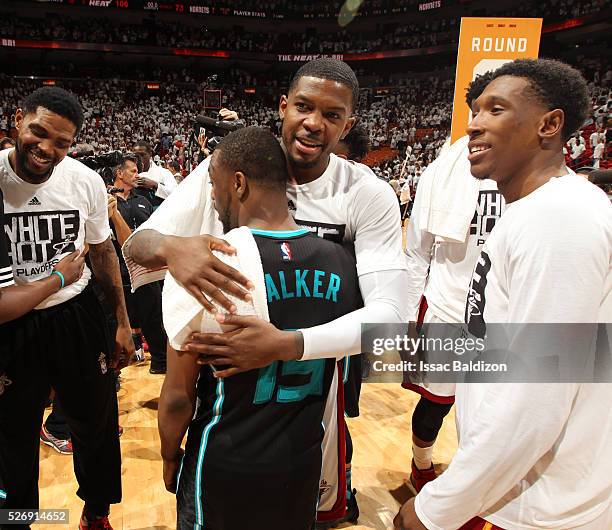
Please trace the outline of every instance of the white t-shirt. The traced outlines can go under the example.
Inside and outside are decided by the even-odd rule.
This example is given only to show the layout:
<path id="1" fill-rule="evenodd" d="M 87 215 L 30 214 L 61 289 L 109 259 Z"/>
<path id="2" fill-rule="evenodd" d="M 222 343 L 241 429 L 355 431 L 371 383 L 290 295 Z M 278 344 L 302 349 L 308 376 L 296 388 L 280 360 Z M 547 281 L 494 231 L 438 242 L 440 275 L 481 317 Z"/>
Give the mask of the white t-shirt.
<path id="1" fill-rule="evenodd" d="M 511 383 L 480 384 L 457 384 L 456 413 L 459 447 L 446 473 L 425 486 L 415 500 L 416 513 L 428 529 L 445 530 L 459 527 L 476 514 L 494 524 L 507 529 L 571 529 L 608 530 L 612 521 L 612 384 L 559 383 L 547 384 Z M 470 288 L 467 316 L 471 330 L 479 324 L 502 323 L 525 323 L 612 322 L 612 207 L 604 193 L 582 177 L 572 174 L 551 180 L 527 196 L 509 206 L 484 246 Z"/>
<path id="2" fill-rule="evenodd" d="M 595 131 L 590 135 L 589 140 L 590 145 L 593 149 L 597 145 L 604 142 L 605 140 L 605 135 L 602 133 Z"/>
<path id="3" fill-rule="evenodd" d="M 408 226 L 406 237 L 406 248 L 410 277 L 410 288 L 407 294 L 410 319 L 416 321 L 421 295 L 425 295 L 429 308 L 433 314 L 444 322 L 464 322 L 465 306 L 471 276 L 482 247 L 504 210 L 505 202 L 494 181 L 487 179 L 480 182 L 480 189 L 474 215 L 465 242 L 437 241 L 434 235 L 421 228 L 418 215 L 413 215 Z M 413 211 L 419 211 L 421 195 L 417 192 Z"/>
<path id="4" fill-rule="evenodd" d="M 327 169 L 319 178 L 306 184 L 288 184 L 287 189 L 289 209 L 297 224 L 314 232 L 327 239 L 346 244 L 354 244 L 357 261 L 357 271 L 359 276 L 372 272 L 390 270 L 406 270 L 406 264 L 402 249 L 402 239 L 399 210 L 396 195 L 389 185 L 376 177 L 372 171 L 365 165 L 345 160 L 331 153 Z"/>
<path id="5" fill-rule="evenodd" d="M 575 160 L 576 159 L 585 151 L 585 147 L 583 143 L 578 143 L 572 148 L 571 158 Z"/>
<path id="6" fill-rule="evenodd" d="M 155 195 L 162 199 L 166 199 L 178 185 L 174 177 L 170 171 L 158 165 L 151 160 L 149 170 L 138 174 L 142 177 L 145 177 L 155 181 L 158 185 Z"/>
<path id="7" fill-rule="evenodd" d="M 4 195 L 5 216 L 4 221 L 16 284 L 23 284 L 41 279 L 50 275 L 54 266 L 65 256 L 75 250 L 83 249 L 85 243 L 96 244 L 104 242 L 111 234 L 108 219 L 106 190 L 102 178 L 95 172 L 76 160 L 66 156 L 55 168 L 50 178 L 42 184 L 31 184 L 18 177 L 10 166 L 9 155 L 12 150 L 0 151 L 0 187 Z M 69 300 L 84 290 L 92 274 L 86 266 L 82 277 L 76 282 L 62 289 L 39 304 L 36 309 L 47 308 Z"/>

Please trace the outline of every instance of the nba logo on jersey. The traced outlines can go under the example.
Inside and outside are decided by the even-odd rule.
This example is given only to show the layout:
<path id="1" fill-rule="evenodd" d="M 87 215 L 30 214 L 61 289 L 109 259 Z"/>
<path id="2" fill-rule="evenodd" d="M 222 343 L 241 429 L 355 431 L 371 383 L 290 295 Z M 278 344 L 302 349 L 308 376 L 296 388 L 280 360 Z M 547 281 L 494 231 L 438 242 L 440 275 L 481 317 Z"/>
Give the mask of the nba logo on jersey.
<path id="1" fill-rule="evenodd" d="M 291 248 L 288 242 L 282 242 L 280 246 L 282 260 L 285 261 L 291 261 L 292 259 L 292 253 Z"/>

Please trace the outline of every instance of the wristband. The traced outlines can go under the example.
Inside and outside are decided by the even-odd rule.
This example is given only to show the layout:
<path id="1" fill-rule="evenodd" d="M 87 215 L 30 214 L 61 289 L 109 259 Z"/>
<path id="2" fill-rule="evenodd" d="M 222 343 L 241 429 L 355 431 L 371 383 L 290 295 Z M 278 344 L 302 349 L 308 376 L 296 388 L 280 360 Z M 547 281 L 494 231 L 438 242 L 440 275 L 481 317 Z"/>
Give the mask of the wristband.
<path id="1" fill-rule="evenodd" d="M 56 275 L 60 278 L 61 284 L 60 289 L 63 289 L 65 285 L 65 279 L 62 273 L 56 270 L 53 270 L 51 274 L 52 275 Z"/>

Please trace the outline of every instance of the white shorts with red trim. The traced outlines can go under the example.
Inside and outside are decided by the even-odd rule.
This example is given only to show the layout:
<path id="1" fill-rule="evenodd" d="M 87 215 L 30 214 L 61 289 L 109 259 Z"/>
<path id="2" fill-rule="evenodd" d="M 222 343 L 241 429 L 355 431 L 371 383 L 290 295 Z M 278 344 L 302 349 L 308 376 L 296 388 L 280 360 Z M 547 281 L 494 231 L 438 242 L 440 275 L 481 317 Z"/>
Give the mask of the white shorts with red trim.
<path id="1" fill-rule="evenodd" d="M 337 362 L 337 369 L 329 392 L 323 419 L 323 424 L 325 431 L 322 446 L 323 455 L 319 494 L 319 504 L 317 508 L 317 521 L 322 522 L 335 520 L 344 517 L 346 510 L 346 465 L 345 458 L 346 450 L 344 408 L 344 397 L 342 379 L 342 365 Z"/>
<path id="2" fill-rule="evenodd" d="M 425 398 L 435 403 L 444 404 L 453 404 L 455 400 L 455 395 L 456 383 L 446 382 L 415 381 L 411 380 L 409 375 L 405 374 L 404 380 L 402 384 L 402 387 L 418 393 Z M 426 338 L 431 336 L 431 328 L 428 328 L 428 324 L 448 324 L 441 319 L 433 314 L 423 297 L 422 306 L 423 311 L 420 311 L 419 320 L 421 334 Z M 457 332 L 459 338 L 461 330 L 458 327 Z M 449 330 L 445 326 L 445 332 Z"/>

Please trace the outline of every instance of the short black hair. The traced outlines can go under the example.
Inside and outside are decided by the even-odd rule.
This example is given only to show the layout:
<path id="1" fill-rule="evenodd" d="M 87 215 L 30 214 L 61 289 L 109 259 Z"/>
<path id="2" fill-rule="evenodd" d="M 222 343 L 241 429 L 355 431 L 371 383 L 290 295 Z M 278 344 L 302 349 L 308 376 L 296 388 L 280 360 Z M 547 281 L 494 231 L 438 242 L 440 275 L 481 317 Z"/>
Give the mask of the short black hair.
<path id="1" fill-rule="evenodd" d="M 148 152 L 152 154 L 153 152 L 152 144 L 145 140 L 138 140 L 134 145 L 134 147 L 144 147 Z"/>
<path id="2" fill-rule="evenodd" d="M 353 111 L 356 109 L 359 99 L 359 84 L 356 75 L 350 66 L 346 63 L 337 59 L 325 58 L 319 58 L 308 62 L 301 66 L 294 75 L 289 86 L 289 94 L 293 91 L 301 78 L 307 76 L 334 81 L 348 87 L 352 92 L 352 98 L 351 107 Z"/>
<path id="3" fill-rule="evenodd" d="M 216 149 L 218 160 L 233 172 L 240 171 L 246 175 L 248 179 L 253 181 L 262 186 L 274 189 L 285 189 L 288 178 L 288 174 L 285 155 L 279 142 L 269 130 L 262 127 L 251 126 L 237 130 L 224 137 Z"/>
<path id="4" fill-rule="evenodd" d="M 360 162 L 368 154 L 370 147 L 369 135 L 365 127 L 361 124 L 356 124 L 349 132 L 345 138 L 338 142 L 344 144 L 348 147 L 348 159 Z"/>
<path id="5" fill-rule="evenodd" d="M 466 100 L 470 108 L 473 101 L 479 97 L 492 80 L 505 76 L 521 77 L 529 80 L 531 93 L 547 110 L 561 109 L 564 113 L 565 121 L 562 133 L 564 142 L 568 140 L 574 132 L 583 125 L 588 116 L 591 104 L 586 81 L 580 72 L 574 68 L 560 61 L 549 59 L 519 59 L 505 64 L 498 69 L 478 77 L 467 87 Z"/>
<path id="6" fill-rule="evenodd" d="M 41 87 L 25 97 L 22 103 L 22 109 L 25 114 L 36 113 L 38 107 L 42 107 L 69 120 L 75 125 L 76 129 L 75 136 L 80 131 L 84 121 L 84 116 L 82 108 L 76 97 L 71 93 L 59 87 Z"/>
<path id="7" fill-rule="evenodd" d="M 127 152 L 122 154 L 122 159 L 121 163 L 113 168 L 113 174 L 115 177 L 118 170 L 122 170 L 126 167 L 126 162 L 130 161 L 134 163 L 137 167 L 140 173 L 142 169 L 140 158 L 136 154 L 131 152 Z"/>
<path id="8" fill-rule="evenodd" d="M 177 160 L 173 160 L 168 163 L 168 164 L 171 168 L 172 167 L 175 172 L 179 172 L 181 168 L 179 163 Z"/>
<path id="9" fill-rule="evenodd" d="M 131 161 L 132 162 L 138 166 L 140 161 L 140 159 L 136 154 L 131 152 L 127 152 L 122 155 L 123 156 L 123 160 L 121 166 L 123 167 L 127 161 Z"/>

